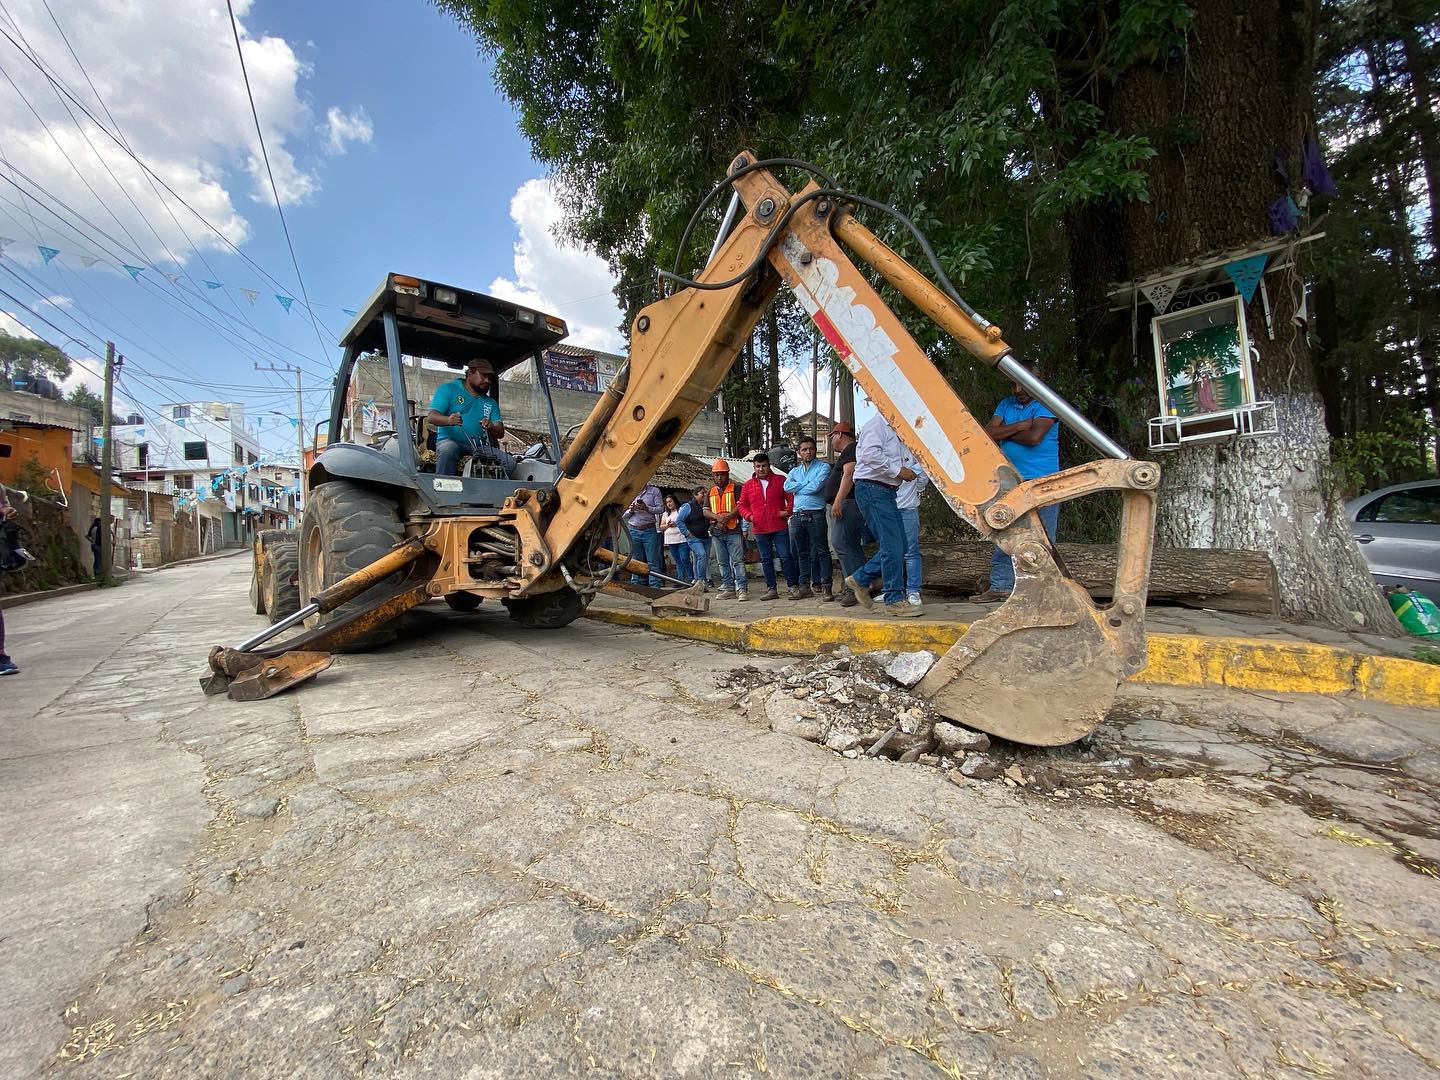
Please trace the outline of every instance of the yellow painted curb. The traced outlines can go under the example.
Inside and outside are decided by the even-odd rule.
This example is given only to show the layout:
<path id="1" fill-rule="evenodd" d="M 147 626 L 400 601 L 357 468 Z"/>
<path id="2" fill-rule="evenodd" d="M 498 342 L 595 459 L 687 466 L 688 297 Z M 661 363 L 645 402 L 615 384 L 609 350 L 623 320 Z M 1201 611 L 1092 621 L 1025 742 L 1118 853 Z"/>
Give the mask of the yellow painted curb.
<path id="1" fill-rule="evenodd" d="M 1395 657 L 1360 654 L 1336 647 L 1303 642 L 1156 633 L 1148 636 L 1148 664 L 1132 681 L 1163 685 L 1332 695 L 1354 693 L 1372 702 L 1440 709 L 1440 666 Z M 591 607 L 586 617 L 611 624 L 646 628 L 674 636 L 750 651 L 791 655 L 814 655 L 823 646 L 847 645 L 854 651 L 931 649 L 944 652 L 969 628 L 967 623 L 948 621 L 896 624 L 872 620 L 808 616 L 772 616 L 747 623 L 707 616 L 656 616 L 643 612 Z"/>

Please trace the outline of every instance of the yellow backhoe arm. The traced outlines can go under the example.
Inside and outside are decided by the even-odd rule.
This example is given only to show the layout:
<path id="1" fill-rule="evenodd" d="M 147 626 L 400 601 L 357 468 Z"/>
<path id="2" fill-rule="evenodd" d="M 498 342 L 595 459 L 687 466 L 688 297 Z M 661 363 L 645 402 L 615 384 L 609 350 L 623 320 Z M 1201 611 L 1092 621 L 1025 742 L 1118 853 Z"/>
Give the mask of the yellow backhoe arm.
<path id="1" fill-rule="evenodd" d="M 918 459 L 952 509 L 1014 557 L 1017 584 L 1010 600 L 971 627 L 918 687 L 942 713 L 972 727 L 1037 746 L 1068 743 L 1092 730 L 1113 701 L 1118 681 L 1145 664 L 1144 612 L 1159 467 L 1129 459 L 1060 398 L 1016 364 L 997 329 L 974 317 L 900 258 L 813 184 L 794 195 L 762 168 L 733 179 L 747 212 L 697 280 L 703 285 L 730 281 L 762 255 L 769 267 L 726 289 L 684 289 L 645 308 L 633 323 L 627 376 L 603 397 L 561 462 L 563 477 L 543 537 L 548 550 L 572 555 L 600 516 L 630 502 L 719 386 L 781 280 L 791 289 L 868 396 Z M 1034 383 L 1037 395 L 1113 457 L 1024 484 L 984 429 L 841 248 L 842 241 L 981 361 Z M 1100 609 L 1060 565 L 1035 509 L 1101 490 L 1120 490 L 1124 501 L 1119 567 L 1112 603 Z M 755 160 L 742 153 L 731 168 L 738 173 Z"/>

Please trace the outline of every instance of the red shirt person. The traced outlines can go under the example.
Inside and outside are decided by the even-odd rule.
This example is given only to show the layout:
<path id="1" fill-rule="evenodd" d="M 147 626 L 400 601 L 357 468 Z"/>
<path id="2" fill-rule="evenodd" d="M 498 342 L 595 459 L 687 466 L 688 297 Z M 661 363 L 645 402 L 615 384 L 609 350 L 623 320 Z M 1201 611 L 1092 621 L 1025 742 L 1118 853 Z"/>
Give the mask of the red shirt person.
<path id="1" fill-rule="evenodd" d="M 752 459 L 755 469 L 754 475 L 743 484 L 737 508 L 742 517 L 751 524 L 768 590 L 760 599 L 775 601 L 778 597 L 774 560 L 778 554 L 790 600 L 802 599 L 788 533 L 788 520 L 793 510 L 793 495 L 784 490 L 785 475 L 771 470 L 768 454 L 758 453 Z"/>

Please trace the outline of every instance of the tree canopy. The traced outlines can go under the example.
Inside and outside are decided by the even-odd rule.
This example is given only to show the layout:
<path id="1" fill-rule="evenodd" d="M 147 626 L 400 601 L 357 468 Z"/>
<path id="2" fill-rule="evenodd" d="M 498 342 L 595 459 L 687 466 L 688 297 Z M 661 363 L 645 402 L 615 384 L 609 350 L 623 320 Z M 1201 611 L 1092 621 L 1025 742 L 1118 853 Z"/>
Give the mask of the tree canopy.
<path id="1" fill-rule="evenodd" d="M 0 371 L 7 379 L 30 374 L 57 379 L 64 379 L 70 374 L 72 367 L 70 358 L 58 348 L 38 338 L 15 336 L 0 330 Z"/>

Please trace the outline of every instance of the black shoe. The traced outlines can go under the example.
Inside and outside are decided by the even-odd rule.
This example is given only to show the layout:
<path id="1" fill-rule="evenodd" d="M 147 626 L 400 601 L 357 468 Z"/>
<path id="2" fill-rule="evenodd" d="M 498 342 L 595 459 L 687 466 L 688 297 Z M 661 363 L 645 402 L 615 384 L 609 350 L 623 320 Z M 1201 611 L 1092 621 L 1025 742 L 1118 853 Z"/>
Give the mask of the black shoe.
<path id="1" fill-rule="evenodd" d="M 852 592 L 848 591 L 841 596 L 838 602 L 840 607 L 845 608 L 856 606 L 860 603 Z"/>

